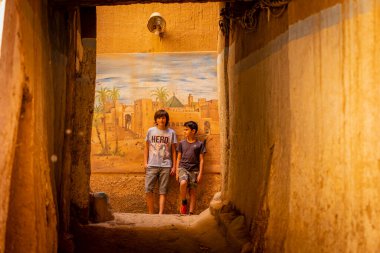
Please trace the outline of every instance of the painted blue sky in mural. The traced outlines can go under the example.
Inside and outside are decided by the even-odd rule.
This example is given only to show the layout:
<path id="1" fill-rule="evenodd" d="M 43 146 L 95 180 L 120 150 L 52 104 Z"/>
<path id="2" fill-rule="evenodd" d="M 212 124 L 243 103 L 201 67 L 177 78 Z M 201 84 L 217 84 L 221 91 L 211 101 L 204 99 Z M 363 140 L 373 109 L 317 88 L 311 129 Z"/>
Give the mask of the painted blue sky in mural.
<path id="1" fill-rule="evenodd" d="M 120 102 L 127 104 L 133 104 L 134 100 L 142 98 L 152 98 L 151 93 L 157 88 L 166 87 L 169 92 L 169 98 L 174 94 L 183 102 L 187 102 L 188 94 L 192 94 L 195 102 L 199 98 L 214 99 L 218 99 L 217 88 L 217 76 L 216 72 L 217 62 L 217 56 L 216 52 L 198 52 L 194 53 L 146 53 L 124 54 L 97 54 L 96 81 L 96 90 L 102 87 L 111 89 L 114 87 L 120 89 Z"/>

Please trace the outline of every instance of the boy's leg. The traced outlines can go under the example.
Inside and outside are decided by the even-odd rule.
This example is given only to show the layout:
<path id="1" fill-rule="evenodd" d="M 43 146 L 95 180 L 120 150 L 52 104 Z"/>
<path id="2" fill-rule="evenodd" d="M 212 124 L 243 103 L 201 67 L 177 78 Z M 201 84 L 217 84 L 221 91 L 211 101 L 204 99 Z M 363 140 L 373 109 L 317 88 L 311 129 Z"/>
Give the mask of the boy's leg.
<path id="1" fill-rule="evenodd" d="M 180 183 L 180 194 L 181 200 L 185 200 L 186 199 L 187 187 L 187 181 L 185 180 L 181 180 Z"/>
<path id="2" fill-rule="evenodd" d="M 170 174 L 170 168 L 160 168 L 159 176 L 158 180 L 159 184 L 159 192 L 160 196 L 159 203 L 159 214 L 163 214 L 164 212 L 166 195 L 168 187 Z"/>
<path id="3" fill-rule="evenodd" d="M 148 211 L 149 214 L 153 214 L 154 212 L 154 199 L 153 194 L 152 192 L 148 192 L 147 194 L 146 192 L 146 199 Z"/>
<path id="4" fill-rule="evenodd" d="M 190 206 L 189 213 L 192 214 L 193 214 L 196 206 L 196 188 L 190 188 Z"/>
<path id="5" fill-rule="evenodd" d="M 192 171 L 194 172 L 190 172 L 189 184 L 190 202 L 190 206 L 189 213 L 192 214 L 193 214 L 196 206 L 196 189 L 198 185 L 197 183 L 198 171 Z"/>
<path id="6" fill-rule="evenodd" d="M 180 183 L 180 191 L 181 203 L 180 214 L 187 214 L 187 201 L 186 197 L 187 189 L 187 181 L 185 180 L 181 180 Z"/>
<path id="7" fill-rule="evenodd" d="M 166 194 L 160 194 L 159 201 L 159 214 L 163 214 L 165 206 Z"/>
<path id="8" fill-rule="evenodd" d="M 180 214 L 187 214 L 187 201 L 186 196 L 187 192 L 188 180 L 188 174 L 187 170 L 183 169 L 184 168 L 179 168 L 179 173 L 180 191 L 181 205 L 180 210 Z"/>
<path id="9" fill-rule="evenodd" d="M 148 212 L 149 214 L 153 214 L 154 212 L 154 198 L 153 191 L 154 185 L 156 181 L 158 172 L 158 169 L 153 167 L 150 167 L 146 169 L 145 184 L 146 199 Z"/>

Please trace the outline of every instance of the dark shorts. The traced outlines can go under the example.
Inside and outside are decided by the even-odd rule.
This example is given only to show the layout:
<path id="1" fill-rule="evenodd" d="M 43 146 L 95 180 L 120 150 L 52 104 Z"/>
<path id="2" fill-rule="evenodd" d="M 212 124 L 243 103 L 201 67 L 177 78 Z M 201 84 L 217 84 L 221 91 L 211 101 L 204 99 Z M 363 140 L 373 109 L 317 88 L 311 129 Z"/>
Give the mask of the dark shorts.
<path id="1" fill-rule="evenodd" d="M 187 181 L 189 189 L 190 188 L 196 188 L 198 184 L 197 183 L 197 179 L 199 172 L 200 171 L 189 171 L 183 168 L 179 168 L 179 182 L 183 181 L 183 180 Z"/>
<path id="2" fill-rule="evenodd" d="M 145 187 L 145 191 L 146 193 L 150 192 L 154 192 L 153 191 L 155 184 L 155 182 L 158 181 L 159 193 L 160 194 L 166 194 L 167 192 L 169 180 L 170 172 L 170 168 L 162 167 L 148 167 L 146 168 Z"/>

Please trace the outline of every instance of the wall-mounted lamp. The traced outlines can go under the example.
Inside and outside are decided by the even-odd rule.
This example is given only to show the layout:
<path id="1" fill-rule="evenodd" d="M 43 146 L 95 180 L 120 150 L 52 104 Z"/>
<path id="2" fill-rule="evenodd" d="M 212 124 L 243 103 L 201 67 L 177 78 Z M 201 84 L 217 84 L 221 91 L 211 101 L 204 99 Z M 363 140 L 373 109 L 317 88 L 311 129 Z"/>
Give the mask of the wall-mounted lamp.
<path id="1" fill-rule="evenodd" d="M 165 29 L 166 25 L 166 21 L 165 20 L 161 15 L 161 14 L 157 12 L 153 12 L 155 13 L 152 13 L 148 21 L 147 28 L 148 26 L 149 31 L 161 37 L 163 36 Z"/>

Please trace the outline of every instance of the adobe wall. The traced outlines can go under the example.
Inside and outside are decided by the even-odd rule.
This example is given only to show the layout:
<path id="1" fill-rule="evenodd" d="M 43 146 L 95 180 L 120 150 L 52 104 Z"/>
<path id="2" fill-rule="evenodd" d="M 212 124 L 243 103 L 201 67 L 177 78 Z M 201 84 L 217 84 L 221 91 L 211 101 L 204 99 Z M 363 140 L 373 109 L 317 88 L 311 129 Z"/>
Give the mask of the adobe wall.
<path id="1" fill-rule="evenodd" d="M 63 18 L 59 13 L 55 13 L 54 23 L 50 23 L 51 27 L 48 27 L 48 16 L 47 1 L 7 1 L 5 12 L 4 30 L 0 66 L 0 81 L 2 88 L 0 92 L 0 103 L 2 110 L 0 118 L 1 124 L 0 128 L 2 144 L 0 148 L 0 179 L 1 203 L 0 210 L 0 252 L 55 252 L 57 248 L 57 193 L 54 181 L 55 176 L 59 177 L 61 157 L 59 153 L 62 147 L 63 135 L 59 133 L 63 125 L 65 84 L 65 77 L 66 59 L 64 49 L 65 41 L 61 40 L 58 44 L 59 32 L 65 32 L 60 25 Z M 48 31 L 52 26 L 56 30 L 57 39 L 50 38 Z M 53 79 L 53 75 L 61 75 L 59 79 Z"/>
<path id="2" fill-rule="evenodd" d="M 266 12 L 262 10 L 258 31 L 247 33 L 237 25 L 233 26 L 228 47 L 224 48 L 224 37 L 221 37 L 219 48 L 220 69 L 227 68 L 228 72 L 220 78 L 223 110 L 221 131 L 226 138 L 222 155 L 224 167 L 223 174 L 223 195 L 227 200 L 231 200 L 235 207 L 246 215 L 255 251 L 266 252 L 374 252 L 378 250 L 380 201 L 379 194 L 379 162 L 380 136 L 377 129 L 380 122 L 379 105 L 379 62 L 380 46 L 378 42 L 380 14 L 379 1 L 310 1 L 292 0 L 283 16 L 278 19 L 272 17 L 268 22 Z"/>
<path id="3" fill-rule="evenodd" d="M 217 43 L 219 8 L 218 3 L 179 3 L 169 4 L 153 3 L 151 4 L 142 4 L 118 6 L 97 7 L 98 24 L 97 29 L 97 40 L 98 44 L 97 49 L 97 54 L 108 53 L 132 53 L 139 52 L 143 53 L 154 52 L 178 52 L 201 51 L 217 51 Z M 147 27 L 148 19 L 153 12 L 159 12 L 164 18 L 166 22 L 166 32 L 162 39 L 150 32 Z"/>
<path id="4" fill-rule="evenodd" d="M 0 188 L 2 195 L 0 210 L 0 252 L 56 252 L 58 248 L 69 250 L 71 242 L 69 234 L 73 226 L 79 222 L 84 223 L 88 222 L 89 186 L 89 147 L 94 96 L 95 80 L 90 76 L 95 76 L 95 34 L 83 39 L 81 25 L 79 8 L 56 8 L 43 1 L 7 1 L 6 5 L 2 51 L 0 62 L 0 82 L 5 88 L 0 91 L 2 113 L 0 117 L 2 124 L 0 130 L 4 137 L 0 152 L 1 174 Z M 94 23 L 89 26 L 95 28 L 96 15 L 93 15 Z"/>

